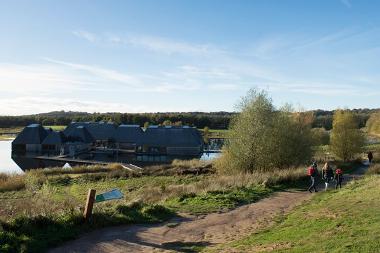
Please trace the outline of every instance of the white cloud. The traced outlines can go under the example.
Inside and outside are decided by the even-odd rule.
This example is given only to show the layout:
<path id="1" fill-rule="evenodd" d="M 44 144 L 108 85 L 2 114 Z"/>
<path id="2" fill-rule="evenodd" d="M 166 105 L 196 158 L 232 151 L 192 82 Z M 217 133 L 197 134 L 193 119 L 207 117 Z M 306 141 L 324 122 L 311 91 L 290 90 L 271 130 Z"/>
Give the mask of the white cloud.
<path id="1" fill-rule="evenodd" d="M 215 48 L 209 45 L 203 44 L 196 44 L 190 43 L 171 40 L 166 38 L 150 36 L 128 36 L 126 39 L 122 40 L 125 43 L 133 46 L 145 48 L 152 51 L 164 53 L 169 54 L 177 53 L 186 54 L 206 54 L 210 53 L 215 52 Z"/>
<path id="2" fill-rule="evenodd" d="M 222 51 L 211 45 L 207 44 L 203 44 L 191 43 L 183 41 L 179 41 L 157 36 L 135 35 L 128 35 L 124 36 L 115 34 L 96 34 L 86 31 L 80 30 L 82 31 L 73 31 L 72 33 L 76 36 L 83 39 L 93 43 L 96 42 L 100 42 L 104 44 L 124 45 L 133 46 L 133 47 L 145 49 L 159 53 L 170 54 L 185 54 L 189 55 L 198 54 L 203 54 L 201 55 L 216 53 L 221 53 Z"/>
<path id="3" fill-rule="evenodd" d="M 72 34 L 78 37 L 86 40 L 90 42 L 96 42 L 98 40 L 98 36 L 96 34 L 88 32 L 89 31 L 79 30 L 77 31 L 72 31 Z"/>
<path id="4" fill-rule="evenodd" d="M 144 106 L 133 104 L 129 104 L 126 102 L 122 103 L 108 102 L 96 100 L 80 100 L 67 98 L 57 97 L 35 96 L 24 96 L 8 99 L 0 99 L 0 108 L 3 108 L 0 112 L 1 115 L 15 115 L 32 114 L 44 112 L 56 111 L 60 110 L 73 111 L 98 112 L 143 112 L 152 110 L 149 106 Z M 161 107 L 156 109 L 162 109 Z"/>
<path id="5" fill-rule="evenodd" d="M 86 87 L 88 89 L 95 85 L 94 80 L 82 75 L 73 73 L 64 69 L 59 68 L 50 64 L 34 64 L 30 65 L 8 64 L 0 63 L 0 91 L 2 92 L 25 93 L 30 94 L 30 92 L 50 92 L 53 90 L 58 90 L 62 92 L 76 90 Z"/>
<path id="6" fill-rule="evenodd" d="M 72 68 L 72 69 L 86 72 L 94 75 L 103 79 L 122 83 L 132 87 L 138 87 L 141 85 L 141 81 L 138 77 L 116 71 L 117 70 L 108 69 L 96 66 L 81 64 L 74 63 L 46 58 L 44 59 L 47 61 L 56 64 L 61 65 Z"/>
<path id="7" fill-rule="evenodd" d="M 13 114 L 30 113 L 55 110 L 106 111 L 153 111 L 194 110 L 194 103 L 189 101 L 209 94 L 210 103 L 217 104 L 222 109 L 225 102 L 217 101 L 219 94 L 223 97 L 236 96 L 230 100 L 235 100 L 248 89 L 252 87 L 262 88 L 281 96 L 295 95 L 300 98 L 318 96 L 334 99 L 345 95 L 359 99 L 368 96 L 369 87 L 377 87 L 379 79 L 377 73 L 358 70 L 365 63 L 370 64 L 368 55 L 377 55 L 378 51 L 366 51 L 352 55 L 356 51 L 345 52 L 344 57 L 335 52 L 331 54 L 331 47 L 339 43 L 358 44 L 372 37 L 374 31 L 360 32 L 356 27 L 313 38 L 285 35 L 267 37 L 253 44 L 257 47 L 248 53 L 244 50 L 226 51 L 215 46 L 198 44 L 158 37 L 144 36 L 97 35 L 83 31 L 74 33 L 77 36 L 99 45 L 103 43 L 121 45 L 118 52 L 123 53 L 124 46 L 140 48 L 147 51 L 146 62 L 141 70 L 133 72 L 127 69 L 117 69 L 94 64 L 86 64 L 47 58 L 40 64 L 12 64 L 0 63 L 0 114 L 9 113 Z M 167 100 L 179 97 L 187 99 L 189 107 L 177 108 L 160 107 L 162 96 Z M 161 58 L 165 63 L 169 58 L 171 65 L 154 66 Z M 149 62 L 152 52 L 158 52 L 164 55 L 154 55 L 155 61 Z M 360 66 L 352 67 L 352 62 L 361 62 Z M 186 57 L 178 57 L 172 54 L 186 54 Z M 145 106 L 138 106 L 142 100 Z M 110 47 L 101 47 L 103 50 Z M 359 48 L 364 50 L 369 48 Z"/>

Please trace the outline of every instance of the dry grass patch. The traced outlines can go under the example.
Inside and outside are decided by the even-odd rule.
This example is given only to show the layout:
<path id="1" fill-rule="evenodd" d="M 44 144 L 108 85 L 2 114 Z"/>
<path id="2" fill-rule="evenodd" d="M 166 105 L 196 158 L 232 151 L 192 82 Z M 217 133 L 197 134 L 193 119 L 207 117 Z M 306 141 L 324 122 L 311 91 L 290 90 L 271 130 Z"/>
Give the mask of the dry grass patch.
<path id="1" fill-rule="evenodd" d="M 205 177 L 198 181 L 189 184 L 171 185 L 162 185 L 158 187 L 154 187 L 143 189 L 138 196 L 138 198 L 148 202 L 148 203 L 164 201 L 171 198 L 186 195 L 195 195 L 204 194 L 208 192 L 224 191 L 228 191 L 232 189 L 249 188 L 259 185 L 266 187 L 276 186 L 282 184 L 295 183 L 299 182 L 302 178 L 305 178 L 306 173 L 304 168 L 291 168 L 293 169 L 275 170 L 271 172 L 265 172 L 243 173 L 235 175 L 225 175 L 215 174 Z"/>
<path id="2" fill-rule="evenodd" d="M 380 164 L 372 164 L 367 171 L 366 174 L 372 175 L 376 174 L 380 174 Z"/>
<path id="3" fill-rule="evenodd" d="M 0 192 L 11 191 L 17 191 L 25 188 L 24 175 L 20 175 L 16 174 L 11 175 L 3 173 L 0 173 Z"/>

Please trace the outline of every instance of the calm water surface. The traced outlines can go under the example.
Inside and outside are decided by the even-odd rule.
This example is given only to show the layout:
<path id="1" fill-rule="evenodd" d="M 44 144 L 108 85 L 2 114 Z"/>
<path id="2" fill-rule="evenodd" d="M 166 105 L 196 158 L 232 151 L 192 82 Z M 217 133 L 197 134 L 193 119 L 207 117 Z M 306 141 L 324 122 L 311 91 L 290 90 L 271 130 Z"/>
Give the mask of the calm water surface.
<path id="1" fill-rule="evenodd" d="M 23 172 L 17 164 L 12 160 L 11 155 L 11 142 L 13 141 L 9 140 L 11 141 L 0 141 L 0 173 L 23 173 Z M 203 160 L 211 160 L 216 158 L 220 156 L 220 153 L 204 153 L 200 159 Z"/>
<path id="2" fill-rule="evenodd" d="M 23 172 L 13 160 L 12 161 L 11 154 L 11 142 L 13 141 L 0 141 L 0 173 L 23 173 Z"/>

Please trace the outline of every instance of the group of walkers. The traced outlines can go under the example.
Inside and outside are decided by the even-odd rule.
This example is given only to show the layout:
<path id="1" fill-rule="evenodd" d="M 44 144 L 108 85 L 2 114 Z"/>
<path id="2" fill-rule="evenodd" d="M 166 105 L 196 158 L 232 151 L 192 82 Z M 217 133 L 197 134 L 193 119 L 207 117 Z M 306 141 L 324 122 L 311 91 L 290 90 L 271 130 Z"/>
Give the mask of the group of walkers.
<path id="1" fill-rule="evenodd" d="M 330 184 L 330 183 L 335 182 L 335 189 L 341 188 L 342 186 L 343 177 L 343 173 L 342 169 L 336 167 L 335 172 L 330 162 L 326 162 L 323 167 L 322 170 L 322 174 L 321 172 L 322 179 L 325 183 L 325 191 L 327 190 Z M 317 167 L 317 163 L 313 161 L 313 163 L 308 169 L 308 176 L 309 174 L 311 180 L 311 184 L 308 189 L 311 193 L 313 189 L 315 193 L 318 191 L 316 187 L 317 183 L 317 177 L 319 176 L 319 172 Z M 367 154 L 369 165 L 372 163 L 374 157 L 372 152 L 370 150 Z"/>
<path id="2" fill-rule="evenodd" d="M 322 174 L 321 172 L 322 179 L 325 183 L 325 191 L 327 190 L 330 184 L 334 181 L 335 181 L 335 189 L 341 188 L 342 186 L 343 177 L 343 173 L 342 169 L 338 168 L 336 168 L 334 172 L 330 162 L 326 162 L 323 167 L 322 170 Z M 315 193 L 318 191 L 316 187 L 317 183 L 317 177 L 319 176 L 319 172 L 315 161 L 308 169 L 308 176 L 309 174 L 311 180 L 311 184 L 308 189 L 311 193 L 313 189 Z"/>

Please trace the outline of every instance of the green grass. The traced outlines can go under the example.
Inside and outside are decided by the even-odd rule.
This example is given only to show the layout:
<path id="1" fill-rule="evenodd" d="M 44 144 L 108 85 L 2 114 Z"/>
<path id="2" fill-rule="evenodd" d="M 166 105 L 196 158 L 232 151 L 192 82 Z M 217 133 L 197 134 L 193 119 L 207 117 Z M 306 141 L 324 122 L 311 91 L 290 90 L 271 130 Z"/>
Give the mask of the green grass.
<path id="1" fill-rule="evenodd" d="M 14 139 L 15 137 L 15 135 L 4 134 L 0 134 L 0 141 L 9 141 Z"/>
<path id="2" fill-rule="evenodd" d="M 24 127 L 17 127 L 1 128 L 0 126 L 0 134 L 16 133 L 21 132 L 23 128 Z"/>
<path id="3" fill-rule="evenodd" d="M 380 152 L 380 143 L 376 143 L 374 144 L 369 144 L 364 147 L 364 151 L 367 152 L 371 151 L 374 152 Z"/>
<path id="4" fill-rule="evenodd" d="M 172 164 L 174 168 L 167 168 L 166 176 L 159 168 L 152 169 L 149 175 L 132 175 L 115 166 L 104 172 L 99 168 L 98 172 L 89 173 L 93 168 L 75 168 L 70 173 L 60 174 L 60 169 L 46 170 L 32 170 L 21 176 L 0 175 L 0 200 L 1 204 L 0 213 L 0 222 L 4 230 L 0 235 L 0 252 L 39 252 L 68 240 L 75 238 L 82 233 L 107 226 L 133 223 L 152 222 L 158 222 L 172 217 L 177 212 L 185 212 L 197 214 L 223 211 L 264 198 L 275 191 L 294 186 L 303 181 L 305 173 L 303 168 L 275 171 L 268 173 L 229 175 L 220 175 L 211 173 L 195 175 L 177 172 L 187 168 L 191 170 L 198 166 L 194 161 L 177 161 Z M 95 204 L 94 209 L 94 219 L 88 224 L 83 224 L 81 216 L 87 193 L 89 189 L 95 189 L 98 194 L 114 188 L 119 188 L 124 194 L 124 198 Z M 172 247 L 184 252 L 193 252 L 201 250 L 207 245 L 181 243 Z M 76 174 L 79 172 L 87 172 L 84 174 Z"/>
<path id="5" fill-rule="evenodd" d="M 229 130 L 227 129 L 209 129 L 209 138 L 227 138 Z M 204 133 L 204 129 L 198 129 L 202 134 Z"/>
<path id="6" fill-rule="evenodd" d="M 19 127 L 1 128 L 0 126 L 0 141 L 4 141 L 13 140 L 16 136 L 16 135 L 22 131 L 24 127 Z M 51 128 L 56 131 L 60 131 L 64 130 L 66 126 L 60 125 L 56 126 L 43 126 Z"/>
<path id="7" fill-rule="evenodd" d="M 265 252 L 269 251 L 274 252 L 365 252 L 377 252 L 380 247 L 380 214 L 379 216 L 380 204 L 378 197 L 380 194 L 380 176 L 376 175 L 364 179 L 351 182 L 340 191 L 332 191 L 317 195 L 308 203 L 298 208 L 287 216 L 282 218 L 277 224 L 267 230 L 261 231 L 239 241 L 221 246 L 218 251 L 222 249 L 235 252 Z"/>
<path id="8" fill-rule="evenodd" d="M 214 191 L 201 194 L 198 195 L 194 194 L 184 194 L 178 197 L 170 199 L 165 202 L 165 206 L 177 211 L 196 214 L 201 214 L 214 212 L 221 211 L 225 211 L 236 207 L 239 205 L 255 202 L 271 194 L 275 190 L 261 186 L 254 186 L 256 187 L 244 188 L 240 188 L 223 191 Z"/>
<path id="9" fill-rule="evenodd" d="M 246 188 L 231 188 L 226 186 L 224 191 L 208 191 L 199 194 L 195 193 L 186 195 L 179 191 L 180 197 L 168 197 L 174 195 L 170 188 L 179 189 L 190 187 L 207 179 L 211 176 L 163 176 L 151 177 L 147 176 L 123 179 L 107 179 L 96 181 L 92 181 L 82 177 L 72 178 L 66 175 L 62 177 L 50 177 L 40 186 L 32 192 L 28 190 L 13 191 L 0 193 L 0 200 L 3 207 L 13 213 L 2 222 L 3 232 L 0 232 L 0 252 L 42 252 L 65 241 L 73 239 L 81 234 L 98 228 L 115 225 L 135 223 L 160 222 L 174 216 L 176 212 L 205 213 L 230 209 L 239 205 L 256 201 L 269 195 L 274 190 L 263 186 L 257 186 Z M 84 224 L 81 215 L 87 192 L 89 188 L 94 188 L 99 193 L 114 188 L 120 188 L 125 194 L 125 199 L 99 203 L 94 206 L 94 216 L 89 224 Z M 196 252 L 204 248 L 204 245 L 182 244 L 172 246 L 183 252 Z M 155 201 L 149 201 L 151 193 L 160 197 Z M 164 195 L 168 195 L 166 201 Z M 154 190 L 159 188 L 159 192 Z"/>
<path id="10" fill-rule="evenodd" d="M 98 228 L 114 225 L 136 223 L 148 223 L 165 221 L 174 215 L 172 211 L 160 205 L 149 205 L 135 204 L 131 206 L 120 205 L 102 212 L 95 212 L 88 223 L 84 223 L 81 213 L 79 212 L 66 213 L 62 215 L 53 215 L 29 217 L 22 216 L 15 219 L 10 222 L 1 224 L 3 229 L 0 233 L 0 252 L 42 252 L 53 246 L 68 240 L 73 239 L 80 234 Z"/>
<path id="11" fill-rule="evenodd" d="M 61 131 L 65 129 L 67 127 L 64 125 L 55 125 L 51 126 L 45 126 L 43 127 L 50 128 L 55 131 Z"/>

